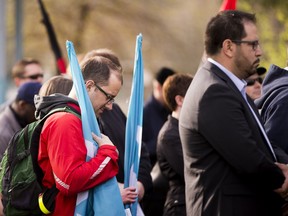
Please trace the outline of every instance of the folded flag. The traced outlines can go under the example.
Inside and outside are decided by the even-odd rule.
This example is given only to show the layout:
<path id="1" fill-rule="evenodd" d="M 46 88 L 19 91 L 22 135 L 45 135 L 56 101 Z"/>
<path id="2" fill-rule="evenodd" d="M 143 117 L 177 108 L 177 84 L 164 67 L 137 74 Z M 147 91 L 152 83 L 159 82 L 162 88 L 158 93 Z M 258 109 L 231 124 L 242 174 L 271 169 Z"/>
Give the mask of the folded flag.
<path id="1" fill-rule="evenodd" d="M 97 216 L 101 215 L 118 216 L 125 216 L 125 212 L 119 188 L 117 182 L 116 177 L 115 177 L 87 191 L 82 192 L 77 195 L 77 198 L 74 216 L 90 216 L 94 215 Z M 83 134 L 85 140 L 85 144 L 87 149 L 87 154 L 86 161 L 88 161 L 97 154 L 98 144 L 93 140 L 92 136 L 92 132 L 99 136 L 101 135 L 99 127 L 93 107 L 87 92 L 82 74 L 72 42 L 68 41 L 67 40 L 66 45 L 67 51 L 70 64 L 70 68 L 73 80 L 73 88 L 75 88 L 78 101 L 81 111 L 81 118 L 82 122 Z"/>

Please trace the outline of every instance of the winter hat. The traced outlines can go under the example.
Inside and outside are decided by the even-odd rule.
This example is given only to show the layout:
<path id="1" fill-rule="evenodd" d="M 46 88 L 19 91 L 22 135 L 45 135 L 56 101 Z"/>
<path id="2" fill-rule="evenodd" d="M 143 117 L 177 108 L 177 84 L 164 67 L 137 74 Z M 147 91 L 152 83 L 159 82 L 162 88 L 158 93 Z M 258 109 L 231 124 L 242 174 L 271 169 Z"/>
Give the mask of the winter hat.
<path id="1" fill-rule="evenodd" d="M 34 105 L 34 97 L 39 91 L 42 85 L 41 83 L 37 82 L 28 82 L 23 84 L 19 87 L 18 92 L 16 98 L 16 100 L 22 100 L 30 104 Z"/>
<path id="2" fill-rule="evenodd" d="M 266 71 L 267 71 L 265 67 L 258 67 L 257 70 L 257 74 L 260 76 L 266 73 Z"/>

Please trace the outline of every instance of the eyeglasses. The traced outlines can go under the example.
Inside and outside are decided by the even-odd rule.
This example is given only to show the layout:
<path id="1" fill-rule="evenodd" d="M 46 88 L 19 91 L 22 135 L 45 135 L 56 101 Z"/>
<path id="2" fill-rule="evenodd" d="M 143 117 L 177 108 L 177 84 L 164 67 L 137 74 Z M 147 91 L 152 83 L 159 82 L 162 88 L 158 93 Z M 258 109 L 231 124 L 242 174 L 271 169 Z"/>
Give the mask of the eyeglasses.
<path id="1" fill-rule="evenodd" d="M 113 98 L 115 97 L 109 94 L 94 82 L 96 87 L 106 96 L 107 100 L 106 104 L 110 104 L 114 103 L 115 99 Z"/>
<path id="2" fill-rule="evenodd" d="M 37 80 L 39 78 L 43 78 L 43 74 L 39 74 L 41 73 L 37 74 L 36 74 L 28 76 L 23 76 L 20 78 L 24 79 L 28 79 Z"/>
<path id="3" fill-rule="evenodd" d="M 240 45 L 241 43 L 245 43 L 253 47 L 252 48 L 255 52 L 257 49 L 260 45 L 259 41 L 257 40 L 253 41 L 239 40 L 230 40 L 234 43 Z"/>
<path id="4" fill-rule="evenodd" d="M 247 85 L 247 86 L 251 86 L 255 84 L 256 81 L 258 81 L 261 85 L 263 81 L 264 80 L 260 77 L 259 77 L 255 79 L 246 79 Z"/>

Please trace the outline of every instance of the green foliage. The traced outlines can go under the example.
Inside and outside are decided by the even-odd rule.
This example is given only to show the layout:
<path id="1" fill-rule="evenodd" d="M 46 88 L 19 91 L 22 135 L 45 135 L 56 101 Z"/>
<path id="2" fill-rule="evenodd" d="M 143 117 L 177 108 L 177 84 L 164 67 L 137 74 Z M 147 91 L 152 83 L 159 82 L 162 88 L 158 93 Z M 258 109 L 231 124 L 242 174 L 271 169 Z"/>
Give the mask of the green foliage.
<path id="1" fill-rule="evenodd" d="M 288 33 L 286 30 L 288 27 L 288 21 L 287 23 L 288 15 L 288 1 L 274 0 L 257 0 L 259 1 L 251 0 L 242 0 L 237 2 L 237 9 L 251 12 L 255 13 L 257 18 L 259 29 L 259 35 L 260 39 L 261 47 L 263 51 L 263 55 L 261 59 L 261 65 L 268 68 L 271 64 L 275 64 L 281 67 L 287 66 L 287 55 L 288 37 Z"/>

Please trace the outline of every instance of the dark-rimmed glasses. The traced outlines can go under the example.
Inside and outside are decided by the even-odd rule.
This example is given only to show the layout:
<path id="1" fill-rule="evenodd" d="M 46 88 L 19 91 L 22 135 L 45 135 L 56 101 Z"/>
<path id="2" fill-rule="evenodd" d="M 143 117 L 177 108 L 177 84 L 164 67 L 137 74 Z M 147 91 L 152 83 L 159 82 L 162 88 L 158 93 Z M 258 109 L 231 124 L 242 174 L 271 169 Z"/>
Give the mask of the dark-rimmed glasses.
<path id="1" fill-rule="evenodd" d="M 259 77 L 255 79 L 246 79 L 247 85 L 247 86 L 251 86 L 255 84 L 256 81 L 258 81 L 261 85 L 263 81 L 263 78 Z"/>
<path id="2" fill-rule="evenodd" d="M 253 47 L 252 48 L 255 52 L 257 49 L 260 45 L 259 41 L 257 40 L 252 41 L 244 40 L 230 40 L 234 43 L 240 45 L 241 43 L 245 43 Z"/>
<path id="3" fill-rule="evenodd" d="M 113 98 L 115 97 L 109 94 L 94 82 L 95 85 L 100 91 L 101 92 L 106 96 L 107 102 L 104 104 L 110 104 L 114 103 L 115 99 Z"/>
<path id="4" fill-rule="evenodd" d="M 40 74 L 36 74 L 28 76 L 22 76 L 19 78 L 26 79 L 30 79 L 35 80 L 39 78 L 43 78 L 44 75 L 39 73 Z"/>

